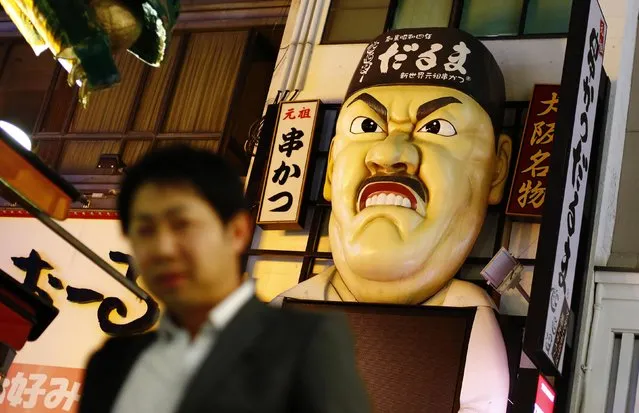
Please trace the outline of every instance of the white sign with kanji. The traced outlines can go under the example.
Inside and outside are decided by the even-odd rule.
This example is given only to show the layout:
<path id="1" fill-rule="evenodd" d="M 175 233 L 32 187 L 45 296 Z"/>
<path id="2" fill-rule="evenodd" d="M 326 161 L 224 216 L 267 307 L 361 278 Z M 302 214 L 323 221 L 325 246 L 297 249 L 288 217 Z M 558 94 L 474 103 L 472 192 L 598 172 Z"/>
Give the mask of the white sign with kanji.
<path id="1" fill-rule="evenodd" d="M 275 229 L 281 229 L 302 228 L 304 223 L 300 221 L 300 215 L 311 151 L 320 102 L 316 100 L 312 101 L 286 102 L 281 104 L 279 111 L 263 190 L 260 205 L 257 224 L 266 228 Z"/>

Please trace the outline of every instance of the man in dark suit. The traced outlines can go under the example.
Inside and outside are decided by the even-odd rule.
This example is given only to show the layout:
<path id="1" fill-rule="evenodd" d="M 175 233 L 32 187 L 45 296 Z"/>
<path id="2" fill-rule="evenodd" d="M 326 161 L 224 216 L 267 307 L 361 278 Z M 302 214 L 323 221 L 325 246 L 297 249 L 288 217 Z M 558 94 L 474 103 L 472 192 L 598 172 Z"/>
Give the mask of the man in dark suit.
<path id="1" fill-rule="evenodd" d="M 80 413 L 153 413 L 232 412 L 364 413 L 369 411 L 369 400 L 355 366 L 352 336 L 344 319 L 336 315 L 297 313 L 268 307 L 255 298 L 252 280 L 242 281 L 240 259 L 252 236 L 252 223 L 244 200 L 241 180 L 218 155 L 183 147 L 153 152 L 128 171 L 122 183 L 118 206 L 123 232 L 130 239 L 134 258 L 147 288 L 166 308 L 157 331 L 136 336 L 110 339 L 89 361 L 80 403 Z"/>

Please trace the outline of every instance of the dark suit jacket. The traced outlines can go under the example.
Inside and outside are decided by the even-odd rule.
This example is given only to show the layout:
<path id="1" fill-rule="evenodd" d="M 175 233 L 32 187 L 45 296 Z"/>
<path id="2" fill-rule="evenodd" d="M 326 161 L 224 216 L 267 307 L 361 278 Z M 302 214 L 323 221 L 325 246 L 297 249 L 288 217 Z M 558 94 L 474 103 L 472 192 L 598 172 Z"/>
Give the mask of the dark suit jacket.
<path id="1" fill-rule="evenodd" d="M 370 411 L 369 399 L 355 366 L 353 340 L 345 318 L 335 315 L 306 313 L 270 308 L 253 297 L 238 313 L 217 338 L 211 351 L 189 384 L 178 409 L 178 413 L 198 413 L 202 412 L 229 413 L 251 412 L 270 413 L 366 413 Z M 141 335 L 111 339 L 89 360 L 78 413 L 110 413 L 121 387 L 137 358 L 156 338 L 155 332 Z"/>

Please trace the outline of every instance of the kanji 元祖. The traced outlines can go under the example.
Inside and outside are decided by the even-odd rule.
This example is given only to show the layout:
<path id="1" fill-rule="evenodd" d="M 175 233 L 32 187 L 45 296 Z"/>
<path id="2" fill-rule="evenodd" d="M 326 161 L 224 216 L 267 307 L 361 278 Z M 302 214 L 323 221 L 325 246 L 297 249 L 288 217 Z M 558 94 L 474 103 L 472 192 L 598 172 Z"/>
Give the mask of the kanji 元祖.
<path id="1" fill-rule="evenodd" d="M 299 111 L 298 116 L 298 118 L 302 119 L 306 119 L 311 118 L 310 113 L 310 108 L 303 108 Z"/>
<path id="2" fill-rule="evenodd" d="M 289 108 L 285 114 L 285 116 L 283 119 L 283 120 L 292 119 L 296 119 L 296 117 L 294 115 L 294 108 Z"/>

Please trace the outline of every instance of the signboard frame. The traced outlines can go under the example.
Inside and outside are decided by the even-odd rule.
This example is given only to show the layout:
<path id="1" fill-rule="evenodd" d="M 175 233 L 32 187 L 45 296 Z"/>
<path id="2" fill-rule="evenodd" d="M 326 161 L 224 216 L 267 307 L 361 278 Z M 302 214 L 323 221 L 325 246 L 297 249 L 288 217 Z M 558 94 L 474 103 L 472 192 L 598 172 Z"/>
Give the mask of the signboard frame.
<path id="1" fill-rule="evenodd" d="M 300 230 L 304 228 L 307 206 L 307 202 L 312 184 L 307 183 L 309 172 L 315 170 L 315 159 L 310 156 L 314 153 L 319 141 L 316 137 L 319 133 L 323 122 L 323 105 L 320 99 L 286 102 L 280 103 L 277 112 L 277 116 L 274 127 L 272 139 L 270 143 L 269 153 L 263 178 L 259 199 L 259 204 L 256 219 L 256 224 L 264 229 L 295 230 Z M 296 210 L 294 219 L 285 221 L 274 221 L 262 219 L 264 200 L 271 177 L 270 173 L 277 137 L 279 132 L 281 118 L 285 105 L 311 103 L 316 105 L 316 109 L 307 150 L 305 167 L 300 175 L 301 183 L 300 197 Z"/>

